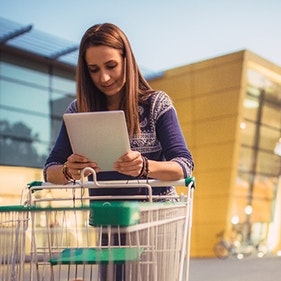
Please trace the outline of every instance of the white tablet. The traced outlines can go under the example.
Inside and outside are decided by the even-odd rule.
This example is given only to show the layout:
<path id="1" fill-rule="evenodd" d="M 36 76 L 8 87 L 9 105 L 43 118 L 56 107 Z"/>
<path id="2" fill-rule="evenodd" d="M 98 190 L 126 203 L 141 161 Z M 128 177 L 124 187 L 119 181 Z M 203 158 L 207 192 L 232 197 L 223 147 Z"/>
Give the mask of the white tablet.
<path id="1" fill-rule="evenodd" d="M 113 165 L 118 159 L 120 157 L 130 150 L 130 145 L 124 112 L 120 110 L 116 111 L 104 111 L 98 112 L 76 113 L 68 113 L 63 115 L 64 120 L 70 141 L 73 152 L 74 153 L 85 156 L 91 161 L 96 162 L 102 171 L 113 171 Z"/>

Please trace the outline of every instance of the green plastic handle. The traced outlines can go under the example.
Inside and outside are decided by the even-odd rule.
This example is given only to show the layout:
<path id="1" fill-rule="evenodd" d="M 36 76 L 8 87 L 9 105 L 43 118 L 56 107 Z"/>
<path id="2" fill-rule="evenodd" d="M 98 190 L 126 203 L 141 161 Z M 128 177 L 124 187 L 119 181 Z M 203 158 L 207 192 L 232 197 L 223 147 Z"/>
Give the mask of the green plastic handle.
<path id="1" fill-rule="evenodd" d="M 196 186 L 196 182 L 195 177 L 188 177 L 190 178 L 185 178 L 185 186 L 189 186 L 192 182 L 191 188 L 194 188 L 194 190 Z"/>

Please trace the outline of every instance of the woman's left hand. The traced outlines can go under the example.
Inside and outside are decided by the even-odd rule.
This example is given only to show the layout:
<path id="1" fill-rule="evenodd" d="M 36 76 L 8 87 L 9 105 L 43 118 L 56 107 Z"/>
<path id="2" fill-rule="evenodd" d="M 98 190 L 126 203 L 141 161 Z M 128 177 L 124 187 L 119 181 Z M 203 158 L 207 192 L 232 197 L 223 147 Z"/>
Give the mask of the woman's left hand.
<path id="1" fill-rule="evenodd" d="M 136 151 L 130 151 L 126 153 L 126 154 L 119 158 L 117 162 L 115 162 L 114 167 L 115 171 L 129 176 L 136 177 L 141 173 L 143 165 L 143 160 L 140 152 Z"/>

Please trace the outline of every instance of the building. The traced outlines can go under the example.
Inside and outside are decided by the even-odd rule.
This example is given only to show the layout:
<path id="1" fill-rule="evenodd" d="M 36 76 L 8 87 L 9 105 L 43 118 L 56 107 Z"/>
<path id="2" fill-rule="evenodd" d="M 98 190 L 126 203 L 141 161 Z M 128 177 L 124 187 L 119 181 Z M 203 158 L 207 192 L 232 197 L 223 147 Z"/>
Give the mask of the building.
<path id="1" fill-rule="evenodd" d="M 0 137 L 0 155 L 1 201 L 11 204 L 18 203 L 21 190 L 27 183 L 33 180 L 42 180 L 42 167 L 53 143 L 60 126 L 62 114 L 65 108 L 75 95 L 75 68 L 78 45 L 37 31 L 30 26 L 22 26 L 16 23 L 0 18 Z"/>
<path id="2" fill-rule="evenodd" d="M 165 90 L 172 98 L 177 109 L 182 128 L 195 160 L 195 175 L 198 185 L 195 195 L 194 213 L 192 239 L 192 256 L 213 256 L 213 245 L 222 237 L 229 240 L 233 233 L 242 237 L 242 242 L 267 243 L 269 249 L 275 252 L 281 249 L 280 231 L 281 181 L 281 155 L 280 151 L 281 133 L 281 68 L 258 56 L 246 50 L 168 70 L 162 77 L 149 81 L 153 87 Z"/>
<path id="3" fill-rule="evenodd" d="M 281 163 L 280 150 L 276 145 L 281 135 L 281 68 L 246 50 L 165 71 L 159 75 L 150 75 L 144 73 L 153 87 L 165 90 L 174 101 L 184 133 L 195 160 L 195 174 L 198 185 L 195 195 L 191 255 L 195 257 L 214 256 L 213 247 L 217 240 L 216 234 L 223 233 L 227 240 L 234 230 L 241 234 L 244 240 L 250 239 L 257 243 L 262 240 L 268 241 L 270 250 L 277 252 L 281 248 L 280 229 L 281 184 L 280 179 Z M 18 204 L 22 189 L 29 181 L 42 180 L 42 166 L 57 136 L 63 111 L 75 95 L 75 68 L 77 56 L 77 44 L 38 32 L 30 26 L 25 27 L 0 18 L 0 175 L 1 181 L 0 204 Z"/>

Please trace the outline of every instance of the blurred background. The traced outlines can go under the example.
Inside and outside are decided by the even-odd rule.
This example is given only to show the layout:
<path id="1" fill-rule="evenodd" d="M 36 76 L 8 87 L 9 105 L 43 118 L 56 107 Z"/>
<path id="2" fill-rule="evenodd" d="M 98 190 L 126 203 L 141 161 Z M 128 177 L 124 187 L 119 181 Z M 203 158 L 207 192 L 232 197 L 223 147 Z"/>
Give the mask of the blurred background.
<path id="1" fill-rule="evenodd" d="M 221 254 L 214 251 L 214 245 L 223 240 L 240 245 L 237 251 L 244 252 L 251 246 L 265 248 L 265 253 L 279 254 L 281 247 L 280 203 L 281 139 L 281 40 L 279 35 L 281 2 L 276 0 L 201 1 L 147 1 L 53 1 L 18 0 L 8 1 L 0 0 L 0 176 L 1 180 L 0 205 L 15 204 L 19 202 L 22 188 L 30 181 L 43 179 L 42 168 L 60 128 L 62 115 L 66 107 L 75 96 L 75 69 L 79 42 L 86 29 L 96 23 L 111 22 L 121 27 L 128 36 L 142 71 L 153 87 L 165 90 L 173 99 L 188 144 L 195 160 L 195 175 L 198 182 L 195 198 L 192 243 L 191 253 L 193 257 L 211 257 Z"/>
<path id="2" fill-rule="evenodd" d="M 139 64 L 145 68 L 155 71 L 160 71 L 246 48 L 281 66 L 281 41 L 278 31 L 281 24 L 280 14 L 281 4 L 279 0 L 241 0 L 233 1 L 217 0 L 213 1 L 203 0 L 194 1 L 178 0 L 171 1 L 167 0 L 153 0 L 135 1 L 121 0 L 117 1 L 111 0 L 106 1 L 86 0 L 81 1 L 69 0 L 56 1 L 16 0 L 10 1 L 0 0 L 0 16 L 26 26 L 32 24 L 35 29 L 73 42 L 78 43 L 86 29 L 94 24 L 104 22 L 112 22 L 121 27 L 129 37 Z"/>

